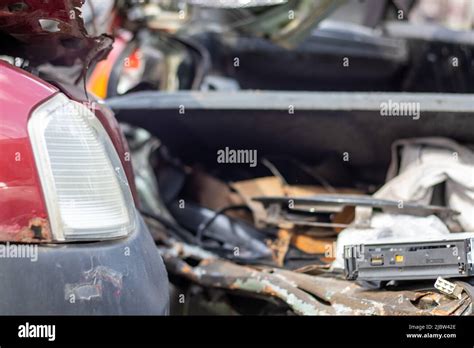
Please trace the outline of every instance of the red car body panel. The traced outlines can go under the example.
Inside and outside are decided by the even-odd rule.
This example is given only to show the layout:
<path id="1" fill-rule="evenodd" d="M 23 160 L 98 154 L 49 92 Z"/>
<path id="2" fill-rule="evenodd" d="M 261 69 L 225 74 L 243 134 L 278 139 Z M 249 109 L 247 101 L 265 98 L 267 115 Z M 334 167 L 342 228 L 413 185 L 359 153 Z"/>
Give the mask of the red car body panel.
<path id="1" fill-rule="evenodd" d="M 90 51 L 94 51 L 93 56 L 105 48 L 97 49 L 102 41 L 100 37 L 94 38 L 88 36 L 81 16 L 81 7 L 85 0 L 25 0 L 21 1 L 13 0 L 0 0 L 0 36 L 2 40 L 2 54 L 28 59 L 32 65 L 36 65 L 48 62 L 56 62 L 62 65 L 73 65 L 77 58 L 87 60 L 93 57 L 87 57 Z M 57 30 L 46 29 L 42 24 L 45 19 L 57 25 Z M 108 47 L 104 52 L 108 51 Z"/>
<path id="2" fill-rule="evenodd" d="M 0 243 L 41 243 L 34 253 L 36 258 L 7 256 L 3 257 L 0 263 L 0 314 L 5 315 L 128 315 L 138 314 L 164 315 L 169 313 L 168 279 L 166 269 L 152 237 L 140 214 L 135 214 L 135 229 L 124 238 L 109 240 L 96 240 L 92 243 L 65 243 L 58 247 L 49 247 L 54 240 L 50 229 L 46 203 L 50 197 L 44 197 L 28 130 L 29 117 L 36 108 L 57 93 L 64 93 L 72 100 L 83 102 L 91 99 L 85 96 L 83 85 L 73 83 L 80 80 L 52 69 L 45 71 L 38 66 L 47 61 L 55 68 L 65 65 L 83 64 L 82 77 L 87 72 L 87 68 L 105 56 L 111 46 L 112 39 L 103 35 L 93 38 L 87 36 L 79 13 L 83 0 L 0 0 L 0 28 L 1 56 L 24 58 L 24 66 L 31 67 L 40 72 L 41 79 L 0 60 Z M 109 109 L 97 103 L 88 106 L 98 106 L 93 110 L 110 137 L 121 160 L 136 201 L 133 173 L 126 143 L 113 114 Z M 40 19 L 54 20 L 58 25 L 59 31 L 45 30 L 40 23 Z M 124 250 L 131 250 L 133 257 L 123 258 Z M 84 288 L 96 291 L 92 297 Z M 75 303 L 70 302 L 71 296 L 77 299 Z"/>
<path id="3" fill-rule="evenodd" d="M 47 242 L 52 240 L 47 215 L 47 210 L 40 183 L 27 130 L 28 118 L 36 106 L 61 91 L 73 100 L 84 103 L 88 99 L 78 87 L 71 85 L 64 86 L 51 81 L 56 87 L 22 70 L 0 61 L 0 241 L 35 242 Z M 67 65 L 74 63 L 77 58 L 90 62 L 100 58 L 109 48 L 101 46 L 101 39 L 88 37 L 80 14 L 80 8 L 85 0 L 29 0 L 21 2 L 10 0 L 0 0 L 0 38 L 6 40 L 3 54 L 31 59 L 31 63 L 49 62 L 58 60 Z M 134 183 L 133 172 L 125 139 L 112 112 L 99 104 L 94 111 L 109 135 L 120 157 L 136 202 L 138 202 Z M 39 19 L 52 20 L 58 24 L 59 31 L 46 31 L 40 24 Z"/>
<path id="4" fill-rule="evenodd" d="M 0 61 L 0 241 L 31 242 L 51 242 L 52 238 L 49 226 L 46 207 L 27 129 L 28 118 L 35 107 L 60 91 L 57 87 L 51 85 L 22 70 Z M 118 153 L 129 182 L 133 196 L 137 202 L 134 180 L 127 144 L 112 111 L 96 103 L 95 113 L 107 132 Z M 72 99 L 81 102 L 85 99 L 78 89 L 65 87 L 60 89 Z"/>
<path id="5" fill-rule="evenodd" d="M 4 62 L 0 62 L 0 241 L 21 241 L 26 242 L 37 241 L 48 241 L 51 237 L 47 217 L 47 212 L 27 130 L 27 124 L 30 113 L 34 107 L 58 92 L 57 88 L 49 85 L 29 74 Z"/>

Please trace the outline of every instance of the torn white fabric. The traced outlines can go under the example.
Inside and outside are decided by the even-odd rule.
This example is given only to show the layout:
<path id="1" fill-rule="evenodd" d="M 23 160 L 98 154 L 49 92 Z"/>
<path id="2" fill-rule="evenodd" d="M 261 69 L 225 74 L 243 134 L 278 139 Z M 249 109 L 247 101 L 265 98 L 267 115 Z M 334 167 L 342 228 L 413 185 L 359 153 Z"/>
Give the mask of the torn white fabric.
<path id="1" fill-rule="evenodd" d="M 374 194 L 375 197 L 400 201 L 410 201 L 422 204 L 430 204 L 434 186 L 446 182 L 446 206 L 462 213 L 456 218 L 465 231 L 474 231 L 474 153 L 466 147 L 462 146 L 451 140 L 444 138 L 420 138 L 418 139 L 406 139 L 395 142 L 392 146 L 392 161 L 388 171 L 386 184 Z"/>

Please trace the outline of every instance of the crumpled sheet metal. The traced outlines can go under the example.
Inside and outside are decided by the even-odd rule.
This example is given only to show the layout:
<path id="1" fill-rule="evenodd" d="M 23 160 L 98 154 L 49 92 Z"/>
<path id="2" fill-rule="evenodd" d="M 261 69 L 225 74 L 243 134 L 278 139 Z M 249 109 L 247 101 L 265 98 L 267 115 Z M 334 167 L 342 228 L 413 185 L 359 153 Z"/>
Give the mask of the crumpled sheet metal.
<path id="1" fill-rule="evenodd" d="M 355 283 L 326 275 L 320 276 L 315 276 L 287 270 L 264 267 L 256 267 L 242 266 L 219 258 L 204 259 L 195 267 L 185 262 L 184 258 L 196 256 L 189 254 L 177 254 L 176 249 L 161 248 L 161 252 L 169 272 L 182 276 L 205 287 L 221 288 L 276 298 L 287 304 L 294 313 L 301 315 L 431 315 L 464 315 L 469 309 L 471 302 L 468 295 L 464 294 L 460 300 L 451 299 L 441 294 L 429 291 L 395 291 L 366 289 Z"/>
<path id="2" fill-rule="evenodd" d="M 81 14 L 81 8 L 85 0 L 0 0 L 0 36 L 3 41 L 2 53 L 13 56 L 17 56 L 28 59 L 34 66 L 47 62 L 53 62 L 64 65 L 72 65 L 78 57 L 87 62 L 95 58 L 99 60 L 105 56 L 110 51 L 113 41 L 107 34 L 96 37 L 88 37 Z M 16 40 L 10 42 L 4 38 L 5 33 Z"/>

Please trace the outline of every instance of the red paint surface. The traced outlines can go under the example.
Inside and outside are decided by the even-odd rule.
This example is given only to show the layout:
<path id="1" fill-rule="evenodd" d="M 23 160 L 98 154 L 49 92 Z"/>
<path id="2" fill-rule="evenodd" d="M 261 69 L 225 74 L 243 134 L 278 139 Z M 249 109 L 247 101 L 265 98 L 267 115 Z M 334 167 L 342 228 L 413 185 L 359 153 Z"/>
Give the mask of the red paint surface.
<path id="1" fill-rule="evenodd" d="M 22 228 L 27 227 L 30 220 L 35 217 L 47 218 L 47 212 L 42 193 L 39 179 L 27 131 L 27 124 L 30 113 L 35 106 L 47 99 L 57 92 L 56 88 L 29 74 L 6 63 L 0 61 L 0 241 L 16 240 L 16 236 Z"/>

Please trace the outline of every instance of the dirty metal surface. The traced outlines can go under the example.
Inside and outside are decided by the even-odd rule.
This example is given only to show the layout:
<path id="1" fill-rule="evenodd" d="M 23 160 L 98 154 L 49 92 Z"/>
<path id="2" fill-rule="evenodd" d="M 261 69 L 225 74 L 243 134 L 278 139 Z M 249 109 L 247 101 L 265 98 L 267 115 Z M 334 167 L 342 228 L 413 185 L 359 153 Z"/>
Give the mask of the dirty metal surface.
<path id="1" fill-rule="evenodd" d="M 416 291 L 410 290 L 392 290 L 366 289 L 356 283 L 345 280 L 336 275 L 329 273 L 324 273 L 320 275 L 311 275 L 283 269 L 255 266 L 244 266 L 214 257 L 202 259 L 195 249 L 178 243 L 172 248 L 159 248 L 169 272 L 183 277 L 204 287 L 209 287 L 260 295 L 270 298 L 275 298 L 286 304 L 293 312 L 299 315 L 414 315 L 418 316 L 427 315 L 462 315 L 468 313 L 471 301 L 468 295 L 464 293 L 461 299 L 453 299 L 431 290 Z M 183 260 L 191 258 L 200 260 L 197 266 L 193 266 Z"/>

